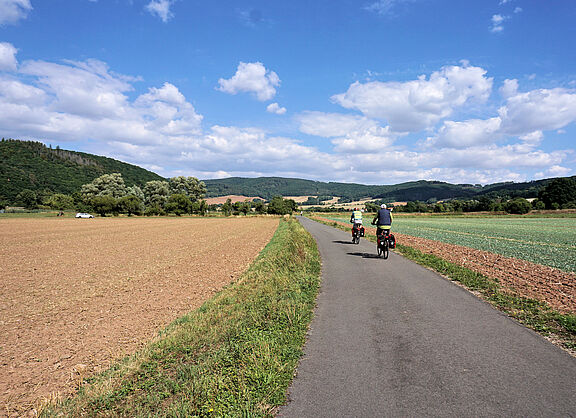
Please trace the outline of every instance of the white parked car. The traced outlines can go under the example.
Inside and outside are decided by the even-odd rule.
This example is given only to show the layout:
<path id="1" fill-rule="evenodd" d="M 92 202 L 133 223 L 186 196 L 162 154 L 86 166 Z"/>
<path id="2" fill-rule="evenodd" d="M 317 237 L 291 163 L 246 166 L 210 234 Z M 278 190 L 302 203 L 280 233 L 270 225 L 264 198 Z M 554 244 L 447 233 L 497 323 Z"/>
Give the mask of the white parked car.
<path id="1" fill-rule="evenodd" d="M 77 213 L 75 217 L 78 218 L 94 218 L 94 216 L 88 213 Z"/>

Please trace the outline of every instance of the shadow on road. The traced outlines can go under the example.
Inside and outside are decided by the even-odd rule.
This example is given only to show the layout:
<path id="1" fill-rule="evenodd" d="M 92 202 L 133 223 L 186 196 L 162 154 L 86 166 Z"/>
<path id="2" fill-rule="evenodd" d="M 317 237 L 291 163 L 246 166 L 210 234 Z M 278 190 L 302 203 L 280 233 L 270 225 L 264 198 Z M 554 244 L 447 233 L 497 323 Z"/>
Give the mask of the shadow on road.
<path id="1" fill-rule="evenodd" d="M 349 251 L 348 255 L 357 256 L 364 258 L 382 258 L 377 255 L 378 254 L 366 253 L 362 253 L 358 252 L 350 253 Z"/>
<path id="2" fill-rule="evenodd" d="M 351 241 L 335 240 L 337 241 L 333 241 L 333 243 L 346 244 L 354 245 L 353 244 Z"/>

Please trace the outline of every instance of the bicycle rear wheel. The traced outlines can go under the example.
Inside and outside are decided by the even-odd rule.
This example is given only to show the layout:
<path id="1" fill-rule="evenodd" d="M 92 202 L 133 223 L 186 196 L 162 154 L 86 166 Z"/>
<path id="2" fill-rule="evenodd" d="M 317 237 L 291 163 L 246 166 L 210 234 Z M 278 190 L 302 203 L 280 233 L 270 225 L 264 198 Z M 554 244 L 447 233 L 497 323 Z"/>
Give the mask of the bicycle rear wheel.
<path id="1" fill-rule="evenodd" d="M 385 239 L 383 244 L 382 253 L 382 257 L 385 259 L 387 259 L 389 255 L 389 248 L 388 241 L 389 240 Z"/>

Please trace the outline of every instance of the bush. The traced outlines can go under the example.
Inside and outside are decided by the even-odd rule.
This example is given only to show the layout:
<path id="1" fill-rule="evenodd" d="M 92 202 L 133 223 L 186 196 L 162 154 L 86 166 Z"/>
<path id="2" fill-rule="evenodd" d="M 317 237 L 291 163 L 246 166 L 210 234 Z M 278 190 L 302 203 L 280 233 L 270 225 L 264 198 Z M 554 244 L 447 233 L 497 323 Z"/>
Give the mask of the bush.
<path id="1" fill-rule="evenodd" d="M 532 205 L 526 199 L 522 198 L 517 198 L 510 201 L 505 204 L 505 208 L 506 212 L 513 214 L 525 214 L 531 211 Z"/>
<path id="2" fill-rule="evenodd" d="M 115 198 L 110 195 L 105 195 L 103 196 L 96 196 L 90 199 L 90 204 L 94 211 L 103 217 L 110 213 L 118 213 L 118 202 Z"/>

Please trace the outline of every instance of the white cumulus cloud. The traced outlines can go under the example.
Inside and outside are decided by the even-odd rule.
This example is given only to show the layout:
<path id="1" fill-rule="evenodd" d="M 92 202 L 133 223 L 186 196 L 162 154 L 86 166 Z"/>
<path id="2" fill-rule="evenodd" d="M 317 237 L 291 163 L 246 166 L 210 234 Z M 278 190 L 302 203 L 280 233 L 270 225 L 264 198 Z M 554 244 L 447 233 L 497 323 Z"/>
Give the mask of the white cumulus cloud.
<path id="1" fill-rule="evenodd" d="M 459 122 L 455 121 L 446 121 L 440 129 L 436 137 L 428 138 L 427 142 L 430 146 L 453 148 L 465 148 L 488 144 L 496 142 L 502 135 L 499 133 L 501 122 L 500 118 L 496 117 L 486 120 L 482 120 L 478 119 Z"/>
<path id="2" fill-rule="evenodd" d="M 333 96 L 332 101 L 346 108 L 358 110 L 370 118 L 386 120 L 394 132 L 413 132 L 432 127 L 441 120 L 450 116 L 454 110 L 471 101 L 484 102 L 490 95 L 493 79 L 486 77 L 486 69 L 465 65 L 443 67 L 440 71 L 435 72 L 427 79 L 422 75 L 416 80 L 405 82 L 383 82 L 375 81 L 364 83 L 356 82 L 350 86 L 347 92 Z"/>
<path id="3" fill-rule="evenodd" d="M 491 21 L 490 31 L 493 33 L 497 33 L 502 32 L 504 28 L 503 25 L 504 21 L 508 19 L 508 17 L 507 16 L 503 16 L 499 14 L 496 14 L 492 16 Z"/>
<path id="4" fill-rule="evenodd" d="M 16 57 L 17 50 L 12 44 L 4 42 L 0 42 L 0 71 L 16 71 L 18 63 Z"/>
<path id="5" fill-rule="evenodd" d="M 316 112 L 305 112 L 295 117 L 300 125 L 300 131 L 307 134 L 328 138 L 333 138 L 331 142 L 334 144 L 334 148 L 336 152 L 347 153 L 364 153 L 382 151 L 388 150 L 397 138 L 398 134 L 392 133 L 389 126 L 382 127 L 375 121 L 362 116 L 332 113 Z"/>
<path id="6" fill-rule="evenodd" d="M 524 93 L 518 93 L 509 97 L 508 98 L 505 105 L 499 109 L 499 114 L 502 121 L 502 131 L 512 135 L 524 135 L 536 131 L 543 131 L 560 129 L 576 121 L 576 91 L 563 88 L 556 88 L 554 89 L 539 89 Z"/>
<path id="7" fill-rule="evenodd" d="M 277 74 L 273 71 L 267 70 L 263 64 L 259 62 L 251 63 L 240 62 L 238 66 L 237 71 L 234 76 L 229 79 L 219 79 L 219 85 L 218 90 L 230 94 L 236 94 L 242 92 L 246 92 L 255 95 L 258 100 L 265 101 L 272 99 L 276 93 L 276 89 L 280 84 L 280 80 Z"/>
<path id="8" fill-rule="evenodd" d="M 518 82 L 516 79 L 506 79 L 503 84 L 503 85 L 500 89 L 500 94 L 506 99 L 516 95 L 519 87 Z"/>
<path id="9" fill-rule="evenodd" d="M 11 73 L 9 77 L 0 75 L 0 130 L 15 138 L 36 138 L 62 141 L 92 138 L 102 141 L 113 141 L 134 144 L 163 144 L 176 141 L 184 141 L 201 131 L 202 118 L 173 84 L 166 83 L 160 88 L 153 88 L 133 101 L 126 95 L 133 90 L 132 83 L 138 79 L 112 73 L 104 62 L 94 60 L 78 62 L 69 61 L 62 64 L 40 61 L 24 61 L 16 73 Z"/>
<path id="10" fill-rule="evenodd" d="M 7 24 L 15 24 L 20 20 L 26 18 L 29 12 L 32 8 L 30 0 L 0 0 L 0 26 Z"/>
<path id="11" fill-rule="evenodd" d="M 352 131 L 356 131 L 368 129 L 378 126 L 377 122 L 362 116 L 336 113 L 328 113 L 313 111 L 308 111 L 297 116 L 296 119 L 300 126 L 300 131 L 307 134 L 323 137 L 334 137 L 343 136 Z"/>
<path id="12" fill-rule="evenodd" d="M 271 103 L 271 104 L 267 106 L 267 112 L 272 113 L 279 115 L 282 115 L 286 113 L 287 111 L 288 110 L 284 107 L 282 107 L 277 103 Z"/>
<path id="13" fill-rule="evenodd" d="M 145 6 L 146 10 L 152 14 L 157 16 L 165 23 L 169 21 L 174 16 L 170 9 L 174 2 L 174 0 L 153 0 Z"/>

